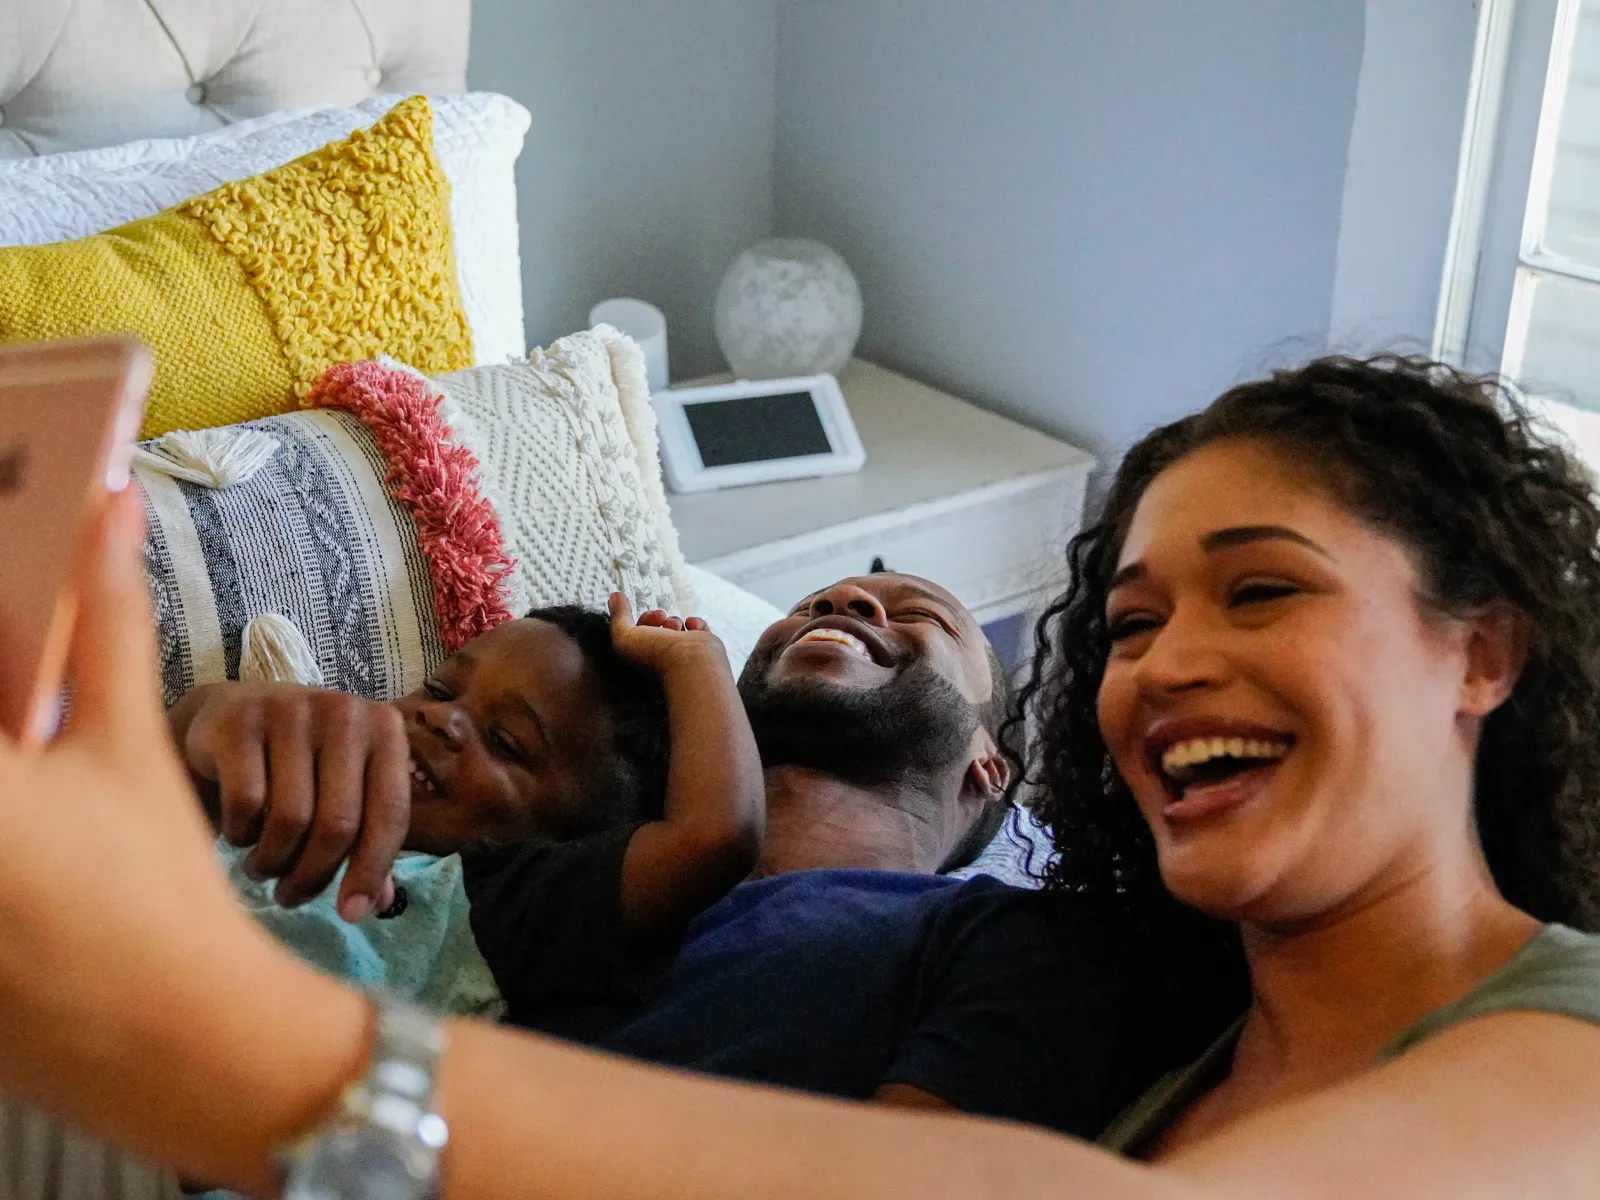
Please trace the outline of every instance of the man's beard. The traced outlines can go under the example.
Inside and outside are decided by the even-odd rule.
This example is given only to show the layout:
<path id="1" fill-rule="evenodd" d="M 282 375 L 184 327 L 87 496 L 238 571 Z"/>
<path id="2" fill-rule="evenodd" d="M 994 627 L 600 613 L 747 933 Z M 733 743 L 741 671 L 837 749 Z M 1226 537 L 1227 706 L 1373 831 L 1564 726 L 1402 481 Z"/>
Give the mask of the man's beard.
<path id="1" fill-rule="evenodd" d="M 768 676 L 775 654 L 748 662 L 737 684 L 765 767 L 796 764 L 863 785 L 923 781 L 964 759 L 979 719 L 977 707 L 925 662 L 913 662 L 880 688 L 850 687 L 814 677 L 774 682 Z"/>

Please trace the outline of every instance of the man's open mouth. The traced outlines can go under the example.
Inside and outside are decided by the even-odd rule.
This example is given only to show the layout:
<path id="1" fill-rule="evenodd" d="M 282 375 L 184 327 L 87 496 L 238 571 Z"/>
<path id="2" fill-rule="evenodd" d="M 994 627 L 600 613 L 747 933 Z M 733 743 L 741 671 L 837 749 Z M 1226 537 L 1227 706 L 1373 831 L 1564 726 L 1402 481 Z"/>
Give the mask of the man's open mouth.
<path id="1" fill-rule="evenodd" d="M 828 642 L 839 644 L 858 656 L 871 661 L 871 653 L 864 642 L 851 634 L 839 629 L 823 628 L 812 630 L 796 639 L 796 643 Z"/>
<path id="2" fill-rule="evenodd" d="M 789 648 L 803 644 L 835 645 L 852 655 L 880 666 L 894 666 L 896 657 L 878 634 L 863 622 L 837 615 L 830 615 L 819 618 L 810 624 L 789 643 Z"/>

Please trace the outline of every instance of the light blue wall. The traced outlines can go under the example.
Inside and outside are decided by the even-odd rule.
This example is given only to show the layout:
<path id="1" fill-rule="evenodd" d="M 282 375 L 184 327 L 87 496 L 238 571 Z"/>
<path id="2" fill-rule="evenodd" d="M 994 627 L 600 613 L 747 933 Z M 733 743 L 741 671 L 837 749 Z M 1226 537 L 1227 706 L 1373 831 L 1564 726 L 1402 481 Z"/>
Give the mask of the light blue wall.
<path id="1" fill-rule="evenodd" d="M 1365 42 L 1344 188 L 1331 316 L 1331 339 L 1338 348 L 1356 352 L 1390 349 L 1426 352 L 1431 340 L 1449 225 L 1477 20 L 1477 4 L 1462 0 L 1367 0 Z"/>
<path id="2" fill-rule="evenodd" d="M 1119 449 L 1150 425 L 1189 410 L 1268 361 L 1319 348 L 1328 330 L 1345 167 L 1364 41 L 1362 0 L 1005 0 L 778 0 L 776 195 L 778 230 L 833 244 L 858 271 L 866 299 L 865 353 L 1102 452 Z"/>
<path id="3" fill-rule="evenodd" d="M 709 312 L 719 274 L 739 250 L 773 231 L 818 236 L 846 253 L 867 291 L 865 353 L 1104 452 L 1264 366 L 1334 343 L 1357 349 L 1426 339 L 1432 320 L 1476 10 L 1471 0 L 1007 0 L 1003 6 L 951 0 L 475 0 L 470 84 L 516 96 L 534 115 L 519 175 L 528 338 L 538 344 L 580 326 L 594 300 L 639 293 L 668 312 L 676 377 L 721 368 Z"/>
<path id="4" fill-rule="evenodd" d="M 533 121 L 518 172 L 526 321 L 529 343 L 540 344 L 583 325 L 590 305 L 609 296 L 631 293 L 655 303 L 667 313 L 673 372 L 678 378 L 721 368 L 709 314 L 721 272 L 741 249 L 767 235 L 773 224 L 774 0 L 474 0 L 468 86 L 510 94 L 531 110 Z"/>

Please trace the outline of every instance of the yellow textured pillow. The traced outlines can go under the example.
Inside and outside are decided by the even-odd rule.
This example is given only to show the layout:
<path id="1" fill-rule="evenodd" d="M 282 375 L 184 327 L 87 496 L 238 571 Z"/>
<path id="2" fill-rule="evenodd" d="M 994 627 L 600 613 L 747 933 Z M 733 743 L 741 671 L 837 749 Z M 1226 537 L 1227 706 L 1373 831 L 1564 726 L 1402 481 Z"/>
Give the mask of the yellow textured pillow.
<path id="1" fill-rule="evenodd" d="M 292 409 L 329 364 L 387 353 L 430 374 L 471 366 L 471 342 L 459 290 L 448 216 L 448 185 L 433 150 L 431 110 L 420 95 L 400 103 L 373 126 L 265 174 L 220 187 L 155 216 L 73 242 L 0 249 L 0 341 L 31 341 L 115 331 L 135 333 L 155 350 L 156 372 L 142 435 L 236 423 Z"/>

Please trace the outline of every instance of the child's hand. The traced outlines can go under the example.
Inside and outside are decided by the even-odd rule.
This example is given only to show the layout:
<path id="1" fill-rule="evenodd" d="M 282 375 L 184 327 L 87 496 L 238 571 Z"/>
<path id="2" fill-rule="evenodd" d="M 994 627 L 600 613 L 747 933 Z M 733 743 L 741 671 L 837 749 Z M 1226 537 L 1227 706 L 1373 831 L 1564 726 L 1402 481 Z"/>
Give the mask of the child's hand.
<path id="1" fill-rule="evenodd" d="M 646 611 L 635 620 L 628 600 L 621 592 L 613 592 L 608 601 L 614 647 L 621 656 L 631 662 L 651 669 L 660 674 L 684 664 L 717 663 L 727 670 L 726 655 L 721 641 L 700 617 L 677 618 L 657 609 Z"/>

